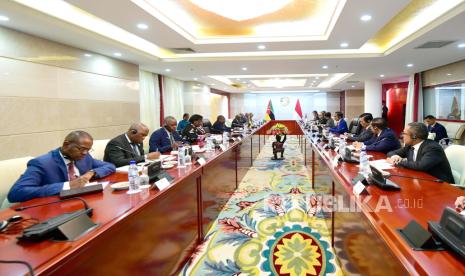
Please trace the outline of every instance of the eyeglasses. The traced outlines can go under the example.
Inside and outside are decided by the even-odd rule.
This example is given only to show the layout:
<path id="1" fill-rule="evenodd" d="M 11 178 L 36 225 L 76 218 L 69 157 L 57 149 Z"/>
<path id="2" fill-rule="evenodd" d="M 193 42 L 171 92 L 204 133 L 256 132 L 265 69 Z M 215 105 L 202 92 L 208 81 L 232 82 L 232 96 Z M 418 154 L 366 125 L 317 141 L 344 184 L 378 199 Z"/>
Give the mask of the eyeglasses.
<path id="1" fill-rule="evenodd" d="M 90 148 L 83 147 L 77 144 L 73 143 L 73 144 L 79 151 L 83 153 L 85 152 L 89 153 L 95 151 L 92 148 L 88 149 Z"/>

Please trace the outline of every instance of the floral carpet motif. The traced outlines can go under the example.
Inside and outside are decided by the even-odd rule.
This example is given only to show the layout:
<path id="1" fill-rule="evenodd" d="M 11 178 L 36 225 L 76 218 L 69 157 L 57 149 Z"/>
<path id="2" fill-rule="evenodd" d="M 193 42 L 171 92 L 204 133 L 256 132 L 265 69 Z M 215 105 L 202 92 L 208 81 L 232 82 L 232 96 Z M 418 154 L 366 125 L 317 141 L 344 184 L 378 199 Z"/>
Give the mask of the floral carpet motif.
<path id="1" fill-rule="evenodd" d="M 327 226 L 330 222 L 328 216 L 322 210 L 318 195 L 311 187 L 308 168 L 303 165 L 303 159 L 295 137 L 288 137 L 284 160 L 272 160 L 271 140 L 268 142 L 234 193 L 219 214 L 218 218 L 179 275 L 210 275 L 214 276 L 247 275 L 284 275 L 297 276 L 342 274 L 330 245 L 330 236 Z"/>

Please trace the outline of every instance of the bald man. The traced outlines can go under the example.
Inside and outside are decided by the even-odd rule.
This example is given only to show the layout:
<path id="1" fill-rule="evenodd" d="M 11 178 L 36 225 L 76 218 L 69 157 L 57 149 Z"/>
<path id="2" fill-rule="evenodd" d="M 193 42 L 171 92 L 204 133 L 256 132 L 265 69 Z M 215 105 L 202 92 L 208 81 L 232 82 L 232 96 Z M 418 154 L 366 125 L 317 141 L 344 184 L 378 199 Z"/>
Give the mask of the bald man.
<path id="1" fill-rule="evenodd" d="M 153 132 L 150 138 L 149 143 L 149 151 L 151 152 L 158 151 L 162 153 L 168 153 L 172 151 L 172 150 L 176 150 L 181 143 L 181 136 L 177 133 L 176 128 L 177 122 L 175 118 L 171 116 L 164 117 L 164 126 L 161 128 Z M 189 125 L 185 127 L 186 129 Z"/>
<path id="2" fill-rule="evenodd" d="M 147 126 L 141 123 L 135 123 L 130 126 L 127 132 L 116 137 L 111 140 L 107 145 L 105 149 L 104 161 L 112 163 L 117 167 L 128 165 L 132 159 L 138 163 L 143 162 L 147 159 L 158 159 L 160 155 L 159 151 L 146 154 L 144 153 L 143 144 L 144 139 L 148 136 L 149 130 Z"/>
<path id="3" fill-rule="evenodd" d="M 8 200 L 11 202 L 21 202 L 36 198 L 50 196 L 58 194 L 63 190 L 82 187 L 93 178 L 102 178 L 116 171 L 113 164 L 93 159 L 89 153 L 92 149 L 93 139 L 89 133 L 82 131 L 74 131 L 67 135 L 63 142 L 62 146 L 46 154 L 33 159 L 28 162 L 26 171 L 21 176 L 12 187 L 8 194 Z"/>

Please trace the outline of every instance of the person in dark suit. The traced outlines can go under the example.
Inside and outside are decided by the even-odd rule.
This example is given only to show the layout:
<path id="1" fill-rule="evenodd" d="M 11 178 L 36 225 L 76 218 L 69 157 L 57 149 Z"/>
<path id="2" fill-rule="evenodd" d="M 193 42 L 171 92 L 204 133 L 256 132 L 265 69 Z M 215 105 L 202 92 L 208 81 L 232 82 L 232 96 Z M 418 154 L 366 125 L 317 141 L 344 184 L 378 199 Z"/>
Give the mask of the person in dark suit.
<path id="1" fill-rule="evenodd" d="M 321 111 L 319 117 L 319 124 L 324 125 L 327 123 L 327 119 L 325 117 L 326 111 Z M 330 116 L 331 118 L 331 115 Z"/>
<path id="2" fill-rule="evenodd" d="M 395 134 L 391 129 L 387 128 L 387 121 L 382 118 L 374 118 L 371 124 L 371 128 L 373 132 L 373 137 L 369 140 L 362 143 L 366 145 L 366 151 L 376 151 L 384 153 L 387 153 L 393 150 L 399 149 L 401 147 L 400 143 Z M 354 142 L 354 146 L 357 148 L 361 148 L 362 144 L 358 142 Z"/>
<path id="3" fill-rule="evenodd" d="M 443 139 L 448 137 L 447 131 L 445 127 L 441 124 L 437 122 L 435 117 L 431 115 L 427 115 L 424 119 L 424 121 L 427 126 L 428 132 L 430 133 L 434 133 L 435 139 L 434 137 L 434 141 L 438 142 Z"/>
<path id="4" fill-rule="evenodd" d="M 93 159 L 90 153 L 93 143 L 93 138 L 87 132 L 81 131 L 73 131 L 66 136 L 62 146 L 43 155 L 33 159 L 28 162 L 26 170 L 14 184 L 10 190 L 7 197 L 10 202 L 22 202 L 36 198 L 57 195 L 60 191 L 70 189 L 82 187 L 92 179 L 104 177 L 115 172 L 115 167 L 113 164 Z"/>
<path id="5" fill-rule="evenodd" d="M 217 115 L 217 119 L 214 123 L 212 127 L 212 132 L 210 133 L 217 134 L 222 134 L 223 132 L 227 132 L 231 131 L 231 128 L 227 127 L 225 124 L 225 118 L 223 115 L 219 115 L 218 117 Z"/>
<path id="6" fill-rule="evenodd" d="M 152 133 L 149 142 L 149 152 L 154 152 L 158 151 L 164 153 L 171 152 L 172 150 L 176 150 L 181 143 L 181 139 L 180 135 L 176 131 L 176 125 L 177 123 L 175 118 L 171 116 L 164 117 L 164 126 L 156 131 Z M 188 124 L 184 129 L 189 126 Z"/>
<path id="7" fill-rule="evenodd" d="M 189 121 L 189 125 L 187 125 L 184 129 L 182 133 L 182 136 L 183 140 L 187 141 L 190 143 L 198 141 L 199 135 L 205 135 L 205 132 L 202 127 L 203 123 L 203 118 L 201 115 L 195 114 L 190 117 Z"/>
<path id="8" fill-rule="evenodd" d="M 129 165 L 130 161 L 133 160 L 137 163 L 143 162 L 147 159 L 155 159 L 159 158 L 160 154 L 159 152 L 152 152 L 145 155 L 143 147 L 143 142 L 149 133 L 149 130 L 147 126 L 141 123 L 135 123 L 130 126 L 127 132 L 116 137 L 109 141 L 105 149 L 104 157 L 104 161 L 112 163 L 117 167 Z"/>
<path id="9" fill-rule="evenodd" d="M 346 122 L 343 117 L 343 113 L 338 111 L 339 112 L 335 112 L 335 117 L 334 115 L 335 121 L 335 127 L 330 128 L 329 131 L 334 133 L 341 134 L 348 132 L 348 127 Z"/>
<path id="10" fill-rule="evenodd" d="M 431 140 L 427 139 L 428 135 L 427 127 L 423 123 L 413 122 L 406 126 L 403 132 L 403 139 L 405 146 L 402 148 L 388 153 L 388 162 L 400 167 L 426 172 L 440 179 L 449 183 L 454 183 L 454 179 L 452 173 L 450 165 L 443 149 L 439 144 Z"/>
<path id="11" fill-rule="evenodd" d="M 347 136 L 347 140 L 351 141 L 364 142 L 370 140 L 373 136 L 373 132 L 370 125 L 373 119 L 371 113 L 363 113 L 359 119 L 359 123 L 362 128 L 361 134 L 357 135 L 349 135 Z"/>
<path id="12" fill-rule="evenodd" d="M 326 121 L 325 125 L 330 128 L 332 128 L 336 126 L 335 122 L 334 121 L 331 117 L 331 112 L 326 112 L 324 116 L 324 117 Z"/>
<path id="13" fill-rule="evenodd" d="M 242 128 L 244 126 L 242 122 L 241 114 L 237 114 L 233 120 L 231 124 L 231 127 L 234 128 Z"/>

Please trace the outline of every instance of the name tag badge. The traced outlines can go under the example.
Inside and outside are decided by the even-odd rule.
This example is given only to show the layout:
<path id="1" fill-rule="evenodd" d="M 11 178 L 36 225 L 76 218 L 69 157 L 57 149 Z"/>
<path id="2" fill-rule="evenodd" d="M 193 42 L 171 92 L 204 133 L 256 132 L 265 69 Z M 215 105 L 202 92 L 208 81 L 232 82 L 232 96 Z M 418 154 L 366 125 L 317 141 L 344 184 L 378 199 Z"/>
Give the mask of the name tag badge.
<path id="1" fill-rule="evenodd" d="M 359 180 L 353 187 L 353 192 L 355 195 L 359 195 L 363 193 L 363 192 L 367 190 L 366 189 L 365 185 L 363 185 Z"/>
<path id="2" fill-rule="evenodd" d="M 222 151 L 226 151 L 226 146 L 224 144 L 220 144 L 220 148 Z"/>
<path id="3" fill-rule="evenodd" d="M 206 160 L 204 158 L 200 158 L 196 161 L 201 165 L 202 165 L 206 164 Z"/>
<path id="4" fill-rule="evenodd" d="M 155 182 L 155 184 L 160 191 L 166 188 L 170 185 L 169 181 L 165 178 L 163 178 Z"/>

